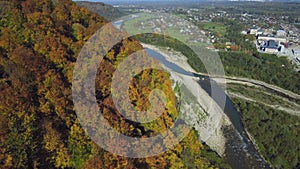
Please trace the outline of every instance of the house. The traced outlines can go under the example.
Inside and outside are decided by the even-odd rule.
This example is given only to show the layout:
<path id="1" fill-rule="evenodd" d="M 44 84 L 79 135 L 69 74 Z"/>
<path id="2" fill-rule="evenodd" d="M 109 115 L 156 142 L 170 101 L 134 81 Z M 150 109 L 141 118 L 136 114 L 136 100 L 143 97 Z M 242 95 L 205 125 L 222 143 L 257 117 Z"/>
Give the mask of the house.
<path id="1" fill-rule="evenodd" d="M 206 47 L 206 49 L 215 50 L 215 47 L 213 46 L 210 46 Z"/>
<path id="2" fill-rule="evenodd" d="M 252 28 L 251 30 L 250 28 L 249 34 L 253 35 L 257 35 L 256 34 L 258 30 L 258 28 Z"/>
<path id="3" fill-rule="evenodd" d="M 287 33 L 283 30 L 278 30 L 276 34 L 278 37 L 286 37 Z"/>
<path id="4" fill-rule="evenodd" d="M 225 45 L 230 46 L 234 44 L 230 42 L 226 42 Z"/>
<path id="5" fill-rule="evenodd" d="M 246 35 L 247 33 L 247 31 L 241 31 L 242 36 L 243 35 Z"/>
<path id="6" fill-rule="evenodd" d="M 274 30 L 272 29 L 265 29 L 263 34 L 266 35 L 273 35 Z"/>

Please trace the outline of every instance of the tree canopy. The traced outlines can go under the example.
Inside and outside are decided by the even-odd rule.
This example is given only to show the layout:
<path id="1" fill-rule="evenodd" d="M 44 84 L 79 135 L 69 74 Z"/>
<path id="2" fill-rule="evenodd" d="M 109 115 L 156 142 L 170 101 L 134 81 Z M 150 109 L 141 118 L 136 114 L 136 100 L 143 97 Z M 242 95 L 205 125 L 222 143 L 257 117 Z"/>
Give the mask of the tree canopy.
<path id="1" fill-rule="evenodd" d="M 104 150 L 93 142 L 81 127 L 75 113 L 71 93 L 73 68 L 80 49 L 92 34 L 106 23 L 105 19 L 83 8 L 78 7 L 72 0 L 12 0 L 7 2 L 10 8 L 6 15 L 0 17 L 0 134 L 0 166 L 6 168 L 227 168 L 223 160 L 214 153 L 209 155 L 209 160 L 200 153 L 204 146 L 199 141 L 196 133 L 193 129 L 180 144 L 161 155 L 142 159 L 132 159 L 118 156 Z M 161 118 L 151 124 L 142 124 L 134 123 L 121 117 L 114 107 L 111 98 L 106 96 L 111 93 L 106 86 L 112 82 L 108 74 L 112 74 L 119 59 L 142 48 L 138 42 L 132 39 L 125 39 L 114 47 L 106 56 L 106 64 L 99 68 L 96 80 L 96 89 L 97 99 L 102 101 L 103 114 L 117 130 L 131 136 L 137 136 L 152 135 L 171 126 L 177 114 L 172 110 L 166 110 Z M 130 96 L 133 103 L 135 102 L 137 107 L 141 109 L 146 105 L 150 88 L 142 84 L 153 84 L 153 88 L 160 86 L 167 92 L 173 103 L 177 101 L 172 93 L 171 84 L 168 79 L 168 75 L 160 72 L 145 71 L 135 77 L 131 84 Z"/>

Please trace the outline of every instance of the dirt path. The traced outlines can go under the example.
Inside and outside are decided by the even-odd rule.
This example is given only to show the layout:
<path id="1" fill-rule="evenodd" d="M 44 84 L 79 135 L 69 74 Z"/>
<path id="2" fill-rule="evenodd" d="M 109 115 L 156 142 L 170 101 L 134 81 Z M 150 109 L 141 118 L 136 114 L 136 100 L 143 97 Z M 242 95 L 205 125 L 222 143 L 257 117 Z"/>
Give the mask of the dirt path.
<path id="1" fill-rule="evenodd" d="M 283 111 L 288 113 L 292 115 L 300 116 L 300 111 L 298 110 L 296 110 L 280 106 L 281 105 L 272 105 L 257 101 L 251 98 L 247 97 L 243 95 L 230 92 L 228 93 L 230 97 L 233 97 L 245 100 L 252 102 L 253 102 L 257 103 L 262 104 L 271 108 Z"/>
<path id="2" fill-rule="evenodd" d="M 242 84 L 247 84 L 251 86 L 252 85 L 259 87 L 263 87 L 279 93 L 281 93 L 281 94 L 300 101 L 300 95 L 297 94 L 288 90 L 281 88 L 277 86 L 273 85 L 260 81 L 252 79 L 244 78 L 233 77 L 225 76 L 214 76 L 206 74 L 199 73 L 195 73 L 201 75 L 209 76 L 217 82 L 223 82 L 217 79 L 226 79 L 227 82 L 232 82 Z"/>

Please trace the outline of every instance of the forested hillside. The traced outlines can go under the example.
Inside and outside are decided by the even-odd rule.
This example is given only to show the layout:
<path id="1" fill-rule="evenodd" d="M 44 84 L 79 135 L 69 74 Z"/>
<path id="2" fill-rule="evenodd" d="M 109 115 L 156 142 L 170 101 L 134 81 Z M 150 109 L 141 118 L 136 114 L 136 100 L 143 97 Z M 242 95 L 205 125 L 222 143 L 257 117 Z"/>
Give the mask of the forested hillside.
<path id="1" fill-rule="evenodd" d="M 102 16 L 106 19 L 110 21 L 111 21 L 115 20 L 119 18 L 123 15 L 125 15 L 118 9 L 113 7 L 113 6 L 106 4 L 105 4 L 101 2 L 92 2 L 82 1 L 78 1 L 75 3 L 79 6 L 84 7 L 92 11 L 97 13 Z"/>
<path id="2" fill-rule="evenodd" d="M 9 8 L 0 18 L 0 129 L 0 168 L 105 168 L 217 168 L 228 168 L 224 161 L 214 153 L 206 149 L 200 142 L 196 132 L 192 130 L 186 138 L 177 146 L 161 155 L 142 159 L 132 159 L 111 154 L 92 142 L 81 127 L 75 113 L 71 93 L 73 67 L 82 46 L 93 33 L 106 23 L 105 19 L 83 8 L 78 7 L 70 0 L 11 0 L 6 2 Z M 102 106 L 104 115 L 116 129 L 127 135 L 141 137 L 154 135 L 172 125 L 176 112 L 165 111 L 162 117 L 156 121 L 156 125 L 138 124 L 122 118 L 112 103 L 109 90 L 105 90 L 105 85 L 111 84 L 111 78 L 106 74 L 112 74 L 116 65 L 119 57 L 125 57 L 129 54 L 141 48 L 140 44 L 132 39 L 125 39 L 109 51 L 105 59 L 106 63 L 104 67 L 99 67 L 96 85 L 96 92 L 100 107 Z M 149 84 L 160 85 L 164 84 L 164 90 L 176 102 L 167 75 L 160 72 L 145 71 L 131 83 L 131 95 L 138 108 L 143 109 L 147 103 L 150 88 L 141 84 Z"/>
<path id="3" fill-rule="evenodd" d="M 278 168 L 297 169 L 300 167 L 299 152 L 300 152 L 299 147 L 300 143 L 299 134 L 300 130 L 299 125 L 300 116 L 294 116 L 286 113 L 286 112 L 270 108 L 264 105 L 256 103 L 253 103 L 239 99 L 233 99 L 233 101 L 237 107 L 243 118 L 244 123 L 247 129 L 255 139 L 255 141 L 260 150 L 262 154 L 272 166 L 274 168 Z"/>

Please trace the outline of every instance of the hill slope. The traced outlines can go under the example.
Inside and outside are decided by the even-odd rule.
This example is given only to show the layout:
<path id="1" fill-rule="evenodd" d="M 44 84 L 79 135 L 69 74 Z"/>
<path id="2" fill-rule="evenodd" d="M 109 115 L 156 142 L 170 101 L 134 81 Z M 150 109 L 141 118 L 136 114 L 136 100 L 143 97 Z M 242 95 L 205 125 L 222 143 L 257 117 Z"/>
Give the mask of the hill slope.
<path id="1" fill-rule="evenodd" d="M 106 19 L 77 6 L 70 0 L 27 0 L 21 1 L 13 0 L 8 3 L 10 10 L 1 16 L 0 23 L 0 121 L 0 168 L 173 168 L 206 168 L 218 166 L 227 166 L 215 153 L 211 152 L 199 142 L 197 134 L 193 131 L 177 146 L 165 153 L 158 156 L 142 159 L 133 159 L 117 156 L 106 151 L 99 147 L 89 138 L 81 127 L 75 113 L 71 94 L 72 78 L 73 69 L 77 56 L 83 45 L 94 32 L 106 23 Z M 125 39 L 110 50 L 106 57 L 104 67 L 99 67 L 96 85 L 97 100 L 104 104 L 98 105 L 104 109 L 103 113 L 115 128 L 127 135 L 140 137 L 154 135 L 172 125 L 173 119 L 168 114 L 173 113 L 166 110 L 162 117 L 153 125 L 138 124 L 122 118 L 113 106 L 109 90 L 105 90 L 105 85 L 109 85 L 112 79 L 106 74 L 112 74 L 115 66 L 119 64 L 117 60 L 141 48 L 140 44 L 132 39 Z M 148 104 L 147 93 L 150 88 L 141 84 L 150 83 L 158 79 L 160 83 L 155 85 L 166 84 L 163 89 L 172 97 L 172 91 L 167 75 L 159 73 L 153 75 L 151 71 L 146 71 L 141 74 L 141 78 L 136 78 L 132 85 L 142 92 L 137 93 L 131 90 L 131 96 L 137 98 L 137 106 L 143 107 Z M 136 134 L 136 130 L 142 131 Z"/>
<path id="2" fill-rule="evenodd" d="M 76 1 L 76 4 L 79 6 L 84 7 L 94 12 L 100 14 L 98 15 L 102 16 L 107 19 L 107 20 L 112 21 L 121 17 L 122 16 L 122 12 L 121 12 L 116 8 L 110 5 L 102 3 L 103 2 L 94 2 L 80 1 Z"/>

